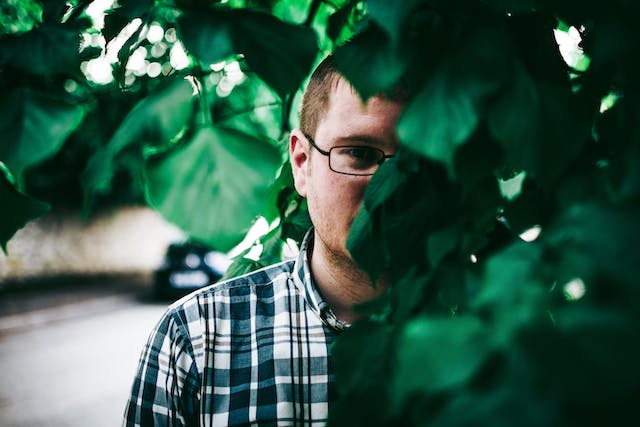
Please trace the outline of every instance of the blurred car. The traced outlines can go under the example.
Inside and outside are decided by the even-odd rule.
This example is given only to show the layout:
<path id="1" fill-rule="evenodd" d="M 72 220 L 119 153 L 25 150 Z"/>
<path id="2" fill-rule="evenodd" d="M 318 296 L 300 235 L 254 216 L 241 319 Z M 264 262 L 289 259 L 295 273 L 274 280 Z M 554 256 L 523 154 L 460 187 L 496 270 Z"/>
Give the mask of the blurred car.
<path id="1" fill-rule="evenodd" d="M 156 297 L 177 299 L 195 290 L 216 282 L 223 276 L 231 261 L 226 254 L 213 250 L 205 245 L 190 241 L 171 243 L 167 249 L 163 263 L 154 273 L 154 289 Z"/>

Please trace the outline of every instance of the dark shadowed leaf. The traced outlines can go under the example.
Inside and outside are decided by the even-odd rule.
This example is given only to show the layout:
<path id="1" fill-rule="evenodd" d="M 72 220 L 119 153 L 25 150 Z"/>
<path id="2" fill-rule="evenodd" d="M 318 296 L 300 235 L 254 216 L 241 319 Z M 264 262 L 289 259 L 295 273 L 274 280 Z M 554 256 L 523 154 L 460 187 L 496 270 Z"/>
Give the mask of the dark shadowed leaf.
<path id="1" fill-rule="evenodd" d="M 339 337 L 335 346 L 332 350 L 336 366 L 336 379 L 338 386 L 338 395 L 340 399 L 330 415 L 346 425 L 355 426 L 385 426 L 384 417 L 387 410 L 389 389 L 388 385 L 392 354 L 392 330 L 389 325 L 368 321 L 355 324 Z M 368 407 L 367 411 L 357 413 L 353 411 L 353 404 L 362 407 Z"/>
<path id="2" fill-rule="evenodd" d="M 500 11 L 515 13 L 526 13 L 547 8 L 551 2 L 550 0 L 484 0 L 484 2 Z"/>
<path id="3" fill-rule="evenodd" d="M 349 1 L 337 10 L 329 17 L 327 26 L 326 30 L 327 34 L 332 40 L 336 40 L 340 35 L 344 27 L 348 22 L 349 17 L 352 12 L 354 6 L 353 2 Z"/>
<path id="4" fill-rule="evenodd" d="M 485 266 L 484 282 L 482 287 L 472 301 L 472 307 L 476 310 L 485 314 L 491 313 L 491 317 L 497 327 L 494 334 L 502 339 L 511 339 L 511 334 L 526 324 L 533 324 L 542 319 L 547 319 L 548 290 L 552 284 L 548 277 L 549 273 L 541 262 L 542 250 L 540 244 L 519 242 L 510 246 L 488 260 Z"/>
<path id="5" fill-rule="evenodd" d="M 79 72 L 80 58 L 79 54 L 80 38 L 78 31 L 59 24 L 40 25 L 30 32 L 9 36 L 0 40 L 0 64 L 9 65 L 29 74 L 49 75 L 59 73 L 75 73 Z"/>
<path id="6" fill-rule="evenodd" d="M 3 208 L 0 211 L 0 246 L 6 254 L 6 245 L 13 235 L 28 222 L 48 212 L 50 208 L 48 204 L 33 199 L 17 190 L 9 178 L 9 172 L 0 162 L 0 204 Z"/>
<path id="7" fill-rule="evenodd" d="M 402 142 L 418 152 L 445 165 L 453 175 L 453 160 L 457 148 L 469 138 L 482 120 L 488 100 L 502 88 L 506 75 L 505 67 L 509 65 L 511 59 L 508 51 L 496 48 L 505 43 L 503 34 L 486 28 L 484 33 L 472 37 L 468 34 L 460 40 L 461 47 L 454 50 L 404 112 L 398 125 L 398 133 Z"/>
<path id="8" fill-rule="evenodd" d="M 234 42 L 238 49 L 245 54 L 246 61 L 253 70 L 282 96 L 296 91 L 309 72 L 318 52 L 316 37 L 313 30 L 306 27 L 285 23 L 269 15 L 259 13 L 247 12 L 239 16 L 235 22 L 234 31 Z"/>
<path id="9" fill-rule="evenodd" d="M 393 383 L 392 404 L 400 410 L 406 399 L 415 393 L 435 393 L 449 391 L 469 381 L 486 360 L 492 348 L 489 331 L 479 319 L 469 316 L 464 317 L 442 318 L 419 317 L 409 322 L 400 335 L 397 346 L 397 366 Z"/>
<path id="10" fill-rule="evenodd" d="M 345 77 L 356 89 L 363 99 L 384 92 L 392 90 L 398 82 L 405 70 L 405 64 L 394 52 L 387 34 L 375 23 L 370 23 L 366 29 L 357 35 L 350 41 L 337 49 L 335 53 L 335 60 L 338 68 Z"/>
<path id="11" fill-rule="evenodd" d="M 45 2 L 43 2 L 43 22 L 60 22 L 66 10 L 67 4 L 66 0 L 48 0 Z"/>
<path id="12" fill-rule="evenodd" d="M 267 190 L 274 180 L 277 167 L 281 164 L 281 156 L 278 149 L 266 142 L 235 131 L 212 127 L 206 127 L 199 130 L 187 144 L 166 155 L 150 159 L 146 167 L 147 197 L 150 204 L 155 207 L 168 219 L 196 238 L 221 251 L 227 251 L 239 242 L 262 209 Z"/>
<path id="13" fill-rule="evenodd" d="M 196 14 L 187 14 L 179 20 L 182 35 L 187 49 L 205 63 L 213 63 L 221 60 L 233 53 L 243 54 L 250 67 L 254 71 L 281 96 L 295 92 L 309 72 L 318 50 L 315 34 L 312 29 L 303 26 L 286 23 L 270 15 L 249 10 L 234 10 L 216 9 Z"/>
<path id="14" fill-rule="evenodd" d="M 219 62 L 233 53 L 241 53 L 235 51 L 232 36 L 233 16 L 230 12 L 224 11 L 212 11 L 207 13 L 202 12 L 198 13 L 188 13 L 179 18 L 178 22 L 181 38 L 185 45 L 186 49 L 203 62 L 207 64 Z"/>
<path id="15" fill-rule="evenodd" d="M 13 172 L 19 180 L 22 173 L 29 167 L 37 164 L 56 153 L 60 148 L 70 133 L 78 127 L 84 117 L 85 111 L 82 107 L 26 88 L 18 88 L 5 93 L 0 99 L 0 132 L 3 136 L 0 142 L 0 158 Z"/>
<path id="16" fill-rule="evenodd" d="M 402 2 L 397 2 L 381 0 L 369 0 L 367 4 L 371 17 L 387 32 L 394 46 L 401 40 L 402 33 L 406 30 L 406 24 L 409 17 L 416 5 L 420 3 L 420 0 L 406 0 Z"/>
<path id="17" fill-rule="evenodd" d="M 104 19 L 104 26 L 102 30 L 102 33 L 107 43 L 117 36 L 124 28 L 133 18 L 128 15 L 123 13 L 121 9 L 116 9 L 108 12 Z"/>

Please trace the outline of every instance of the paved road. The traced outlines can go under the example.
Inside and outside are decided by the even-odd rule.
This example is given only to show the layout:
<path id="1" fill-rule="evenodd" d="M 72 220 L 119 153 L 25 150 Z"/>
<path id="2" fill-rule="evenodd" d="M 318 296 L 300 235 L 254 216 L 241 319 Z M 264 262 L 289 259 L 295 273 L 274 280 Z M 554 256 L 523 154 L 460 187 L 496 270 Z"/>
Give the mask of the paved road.
<path id="1" fill-rule="evenodd" d="M 111 295 L 0 317 L 0 427 L 65 427 L 88 426 L 95 427 L 120 425 L 123 411 L 140 352 L 150 330 L 167 306 L 167 302 L 149 302 L 134 295 Z"/>

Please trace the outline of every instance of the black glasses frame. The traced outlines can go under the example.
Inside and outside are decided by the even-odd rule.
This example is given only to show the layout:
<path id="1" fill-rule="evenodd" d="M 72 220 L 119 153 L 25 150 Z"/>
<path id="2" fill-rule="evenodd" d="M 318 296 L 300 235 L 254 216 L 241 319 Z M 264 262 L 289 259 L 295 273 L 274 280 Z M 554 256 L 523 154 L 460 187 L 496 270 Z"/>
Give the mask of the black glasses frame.
<path id="1" fill-rule="evenodd" d="M 329 167 L 333 172 L 346 175 L 355 176 L 369 176 L 374 175 L 375 171 L 371 173 L 350 173 L 338 171 L 334 169 L 331 164 L 331 151 L 335 149 L 342 148 L 363 148 L 360 146 L 337 146 L 333 147 L 328 151 L 324 150 L 318 146 L 315 142 L 312 137 L 305 133 L 304 135 L 312 146 L 321 154 L 325 156 L 329 157 Z M 367 148 L 377 151 L 382 153 L 382 157 L 377 164 L 380 165 L 390 158 L 394 157 L 394 155 L 388 155 L 378 148 L 367 146 Z"/>

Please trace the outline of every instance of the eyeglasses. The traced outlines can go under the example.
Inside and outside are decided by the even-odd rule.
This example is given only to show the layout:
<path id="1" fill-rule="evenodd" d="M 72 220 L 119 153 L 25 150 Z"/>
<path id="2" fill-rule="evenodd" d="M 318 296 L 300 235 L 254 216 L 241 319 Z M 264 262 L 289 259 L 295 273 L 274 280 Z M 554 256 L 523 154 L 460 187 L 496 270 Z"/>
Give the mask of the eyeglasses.
<path id="1" fill-rule="evenodd" d="M 329 158 L 329 166 L 331 170 L 337 173 L 356 176 L 366 176 L 373 175 L 382 163 L 394 155 L 387 155 L 381 150 L 377 148 L 365 145 L 357 146 L 336 146 L 327 151 L 320 148 L 309 135 L 305 134 L 305 136 L 313 147 L 321 154 Z"/>

